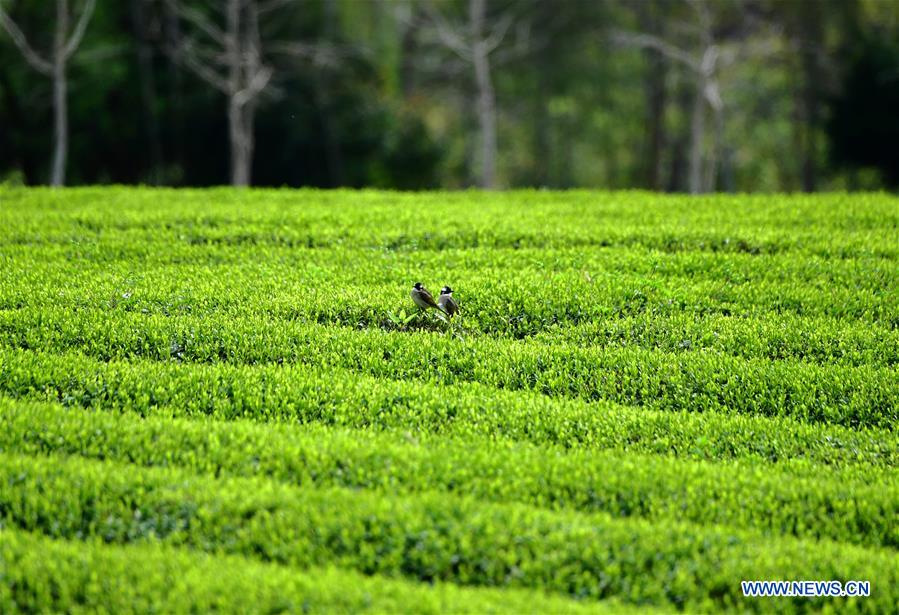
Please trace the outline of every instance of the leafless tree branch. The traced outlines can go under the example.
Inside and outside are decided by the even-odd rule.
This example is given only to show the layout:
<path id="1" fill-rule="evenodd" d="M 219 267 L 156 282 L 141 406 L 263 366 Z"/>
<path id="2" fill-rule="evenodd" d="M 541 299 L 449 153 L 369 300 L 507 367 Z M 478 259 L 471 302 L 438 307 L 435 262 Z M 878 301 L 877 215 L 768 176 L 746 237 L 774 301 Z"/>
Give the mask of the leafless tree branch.
<path id="1" fill-rule="evenodd" d="M 270 91 L 274 69 L 264 62 L 259 20 L 260 15 L 290 4 L 293 0 L 268 0 L 262 3 L 255 0 L 219 0 L 216 12 L 225 24 L 221 27 L 199 9 L 186 7 L 184 2 L 177 0 L 165 0 L 165 4 L 177 22 L 182 19 L 190 24 L 204 45 L 191 38 L 185 39 L 179 35 L 167 51 L 176 61 L 183 64 L 203 81 L 226 95 L 231 164 L 231 183 L 236 186 L 245 186 L 251 183 L 253 153 L 255 148 L 254 121 L 257 97 L 265 91 Z M 293 46 L 290 50 L 296 53 L 309 51 L 307 47 Z"/>
<path id="2" fill-rule="evenodd" d="M 239 106 L 244 106 L 266 88 L 274 71 L 269 67 L 263 65 L 252 77 L 249 84 L 246 87 L 234 94 L 234 102 Z"/>
<path id="3" fill-rule="evenodd" d="M 507 13 L 501 17 L 489 36 L 485 39 L 484 44 L 486 48 L 486 52 L 490 53 L 496 49 L 502 42 L 511 25 L 514 23 L 514 19 L 512 15 Z"/>
<path id="4" fill-rule="evenodd" d="M 62 51 L 63 56 L 66 60 L 71 57 L 77 49 L 81 42 L 86 30 L 86 28 L 93 14 L 96 4 L 96 0 L 87 0 L 74 30 L 71 36 Z"/>
<path id="5" fill-rule="evenodd" d="M 193 47 L 193 42 L 188 40 L 177 47 L 175 51 L 176 57 L 180 60 L 198 76 L 211 86 L 228 95 L 231 89 L 226 79 L 217 73 L 202 61 Z"/>
<path id="6" fill-rule="evenodd" d="M 713 74 L 720 55 L 719 49 L 717 45 L 712 44 L 706 47 L 702 55 L 702 58 L 699 64 L 699 68 L 703 74 L 711 76 Z"/>
<path id="7" fill-rule="evenodd" d="M 223 46 L 226 44 L 226 34 L 212 21 L 195 8 L 186 6 L 181 3 L 174 0 L 166 0 L 166 3 L 174 13 L 188 21 L 214 41 Z"/>
<path id="8" fill-rule="evenodd" d="M 660 38 L 650 34 L 619 31 L 613 33 L 613 41 L 620 45 L 642 48 L 654 49 L 668 58 L 679 62 L 696 72 L 702 72 L 701 63 L 695 59 L 692 55 Z"/>
<path id="9" fill-rule="evenodd" d="M 24 34 L 13 20 L 9 16 L 0 4 L 0 24 L 9 35 L 29 65 L 35 70 L 47 76 L 52 75 L 53 68 L 51 63 L 40 56 L 35 50 L 30 47 Z"/>
<path id="10" fill-rule="evenodd" d="M 430 19 L 435 28 L 437 34 L 443 44 L 464 60 L 468 62 L 472 61 L 471 45 L 460 36 L 457 33 L 455 28 L 447 22 L 440 11 L 434 7 L 433 3 L 430 0 L 424 3 L 425 11 Z"/>

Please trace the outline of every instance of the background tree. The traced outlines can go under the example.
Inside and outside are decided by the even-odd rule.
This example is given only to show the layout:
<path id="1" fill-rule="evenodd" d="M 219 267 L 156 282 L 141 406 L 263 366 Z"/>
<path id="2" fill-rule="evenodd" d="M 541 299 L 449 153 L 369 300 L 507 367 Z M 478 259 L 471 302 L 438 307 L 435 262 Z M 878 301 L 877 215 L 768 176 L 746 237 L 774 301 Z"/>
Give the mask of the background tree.
<path id="1" fill-rule="evenodd" d="M 644 173 L 646 186 L 654 190 L 662 190 L 662 158 L 667 139 L 665 127 L 665 113 L 668 93 L 666 83 L 669 60 L 666 55 L 653 46 L 644 46 L 646 66 L 644 80 L 646 107 L 645 168 Z M 655 39 L 664 40 L 665 32 L 664 5 L 658 0 L 648 0 L 638 13 L 638 22 L 642 31 Z"/>
<path id="2" fill-rule="evenodd" d="M 71 14 L 68 0 L 56 0 L 53 43 L 49 58 L 45 58 L 32 48 L 23 32 L 0 4 L 0 23 L 27 62 L 33 69 L 52 79 L 53 89 L 54 129 L 54 148 L 50 184 L 54 186 L 63 186 L 65 182 L 69 135 L 68 116 L 68 90 L 67 67 L 69 61 L 78 49 L 95 8 L 96 0 L 86 0 L 74 29 L 70 31 Z"/>
<path id="3" fill-rule="evenodd" d="M 223 27 L 197 7 L 175 0 L 167 0 L 167 4 L 174 14 L 189 25 L 191 32 L 174 42 L 173 55 L 206 83 L 223 93 L 227 99 L 228 132 L 231 158 L 230 173 L 231 184 L 235 186 L 250 185 L 255 141 L 254 126 L 257 98 L 269 85 L 273 71 L 272 67 L 264 62 L 259 25 L 260 14 L 277 8 L 287 2 L 273 0 L 261 7 L 255 0 L 226 0 L 221 3 L 220 20 L 225 22 Z"/>
<path id="4" fill-rule="evenodd" d="M 266 0 L 170 0 L 133 0 L 96 3 L 80 45 L 65 64 L 68 163 L 62 165 L 67 183 L 145 183 L 201 186 L 228 183 L 241 176 L 256 185 L 460 188 L 473 185 L 765 191 L 890 187 L 893 117 L 887 108 L 893 73 L 892 52 L 899 22 L 899 0 L 793 2 L 789 0 L 605 0 L 551 3 L 540 0 Z M 0 26 L 0 182 L 45 183 L 54 176 L 57 115 L 53 82 L 22 59 L 21 40 L 45 63 L 52 63 L 58 21 L 55 0 L 0 0 L 21 39 L 15 40 Z M 479 79 L 471 56 L 475 39 L 497 46 L 486 54 L 489 80 Z M 68 0 L 67 44 L 77 32 L 87 0 Z M 228 7 L 238 6 L 238 35 L 228 47 Z M 652 37 L 652 45 L 615 42 L 621 34 Z M 660 41 L 689 56 L 688 62 L 664 53 Z M 239 66 L 239 86 L 228 85 L 232 66 Z M 702 58 L 712 70 L 703 78 Z"/>
<path id="5" fill-rule="evenodd" d="M 652 50 L 672 62 L 678 63 L 690 73 L 695 82 L 695 91 L 692 104 L 690 121 L 689 190 L 692 194 L 712 190 L 717 166 L 717 151 L 723 124 L 723 102 L 719 85 L 718 74 L 722 61 L 722 49 L 716 40 L 713 25 L 713 16 L 708 4 L 700 0 L 686 0 L 693 16 L 690 23 L 682 29 L 693 32 L 691 48 L 687 48 L 651 32 L 615 32 L 615 39 L 621 44 Z M 704 153 L 706 137 L 706 107 L 711 108 L 715 116 L 716 144 L 704 169 Z"/>
<path id="6" fill-rule="evenodd" d="M 476 90 L 475 104 L 479 138 L 479 169 L 478 186 L 491 190 L 497 187 L 496 167 L 497 151 L 497 106 L 491 66 L 491 55 L 503 41 L 514 20 L 512 13 L 507 10 L 495 16 L 488 16 L 486 0 L 468 0 L 467 22 L 453 24 L 432 4 L 428 4 L 428 14 L 434 26 L 440 41 L 449 49 L 471 66 Z"/>

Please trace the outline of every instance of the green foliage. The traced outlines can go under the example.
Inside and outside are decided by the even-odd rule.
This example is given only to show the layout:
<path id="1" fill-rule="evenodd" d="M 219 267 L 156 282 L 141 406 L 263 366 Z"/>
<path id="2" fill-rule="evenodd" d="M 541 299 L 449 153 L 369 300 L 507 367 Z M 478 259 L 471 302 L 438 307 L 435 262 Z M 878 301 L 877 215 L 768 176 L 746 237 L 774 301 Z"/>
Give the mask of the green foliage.
<path id="1" fill-rule="evenodd" d="M 707 525 L 615 519 L 607 515 L 552 512 L 519 505 L 494 504 L 445 493 L 420 493 L 413 499 L 354 490 L 301 487 L 257 479 L 206 478 L 172 469 L 143 469 L 109 462 L 1 455 L 0 472 L 9 479 L 0 497 L 0 509 L 7 524 L 61 539 L 99 538 L 113 544 L 154 541 L 205 551 L 224 552 L 297 567 L 331 565 L 356 569 L 366 574 L 401 575 L 424 582 L 440 581 L 468 585 L 507 587 L 539 587 L 586 600 L 626 594 L 630 601 L 677 605 L 685 609 L 738 606 L 769 612 L 766 602 L 744 603 L 737 579 L 788 574 L 796 578 L 834 578 L 867 579 L 881 590 L 867 601 L 883 609 L 895 604 L 899 567 L 892 552 L 821 541 L 807 542 L 780 536 L 773 540 L 745 531 Z M 800 610 L 815 610 L 816 602 L 803 599 L 783 605 Z"/>
<path id="2" fill-rule="evenodd" d="M 0 196 L 0 611 L 221 611 L 225 610 L 556 612 L 657 608 L 682 611 L 889 612 L 897 602 L 899 420 L 899 201 L 890 195 L 670 198 L 644 193 L 432 193 L 111 189 L 35 190 L 7 186 Z M 871 580 L 868 599 L 743 599 L 739 582 L 754 579 Z M 464 312 L 450 323 L 417 311 L 408 296 L 412 282 L 452 286 Z"/>
<path id="3" fill-rule="evenodd" d="M 551 397 L 572 397 L 587 400 L 602 399 L 665 410 L 724 411 L 790 418 L 856 427 L 889 427 L 899 418 L 899 384 L 893 368 L 816 366 L 793 361 L 774 362 L 736 358 L 719 353 L 671 353 L 634 348 L 583 348 L 562 342 L 552 345 L 475 336 L 459 340 L 436 331 L 406 332 L 309 325 L 291 321 L 272 325 L 266 317 L 159 315 L 125 312 L 110 320 L 108 311 L 82 310 L 75 314 L 50 308 L 39 310 L 20 309 L 0 316 L 0 343 L 25 348 L 62 352 L 76 344 L 88 355 L 103 361 L 136 359 L 169 360 L 192 363 L 277 364 L 302 364 L 317 368 L 342 368 L 383 378 L 406 379 L 447 384 L 473 382 L 497 388 L 535 391 Z"/>
<path id="4" fill-rule="evenodd" d="M 441 490 L 498 502 L 516 501 L 536 506 L 607 512 L 619 517 L 665 518 L 723 524 L 877 546 L 899 546 L 899 529 L 890 524 L 899 512 L 899 487 L 870 485 L 871 478 L 880 474 L 858 464 L 840 472 L 815 466 L 778 471 L 758 463 L 712 464 L 639 454 L 580 450 L 564 452 L 549 446 L 530 446 L 474 437 L 451 439 L 428 434 L 382 435 L 360 430 L 324 429 L 315 424 L 302 429 L 238 422 L 198 422 L 175 419 L 145 419 L 66 410 L 53 406 L 23 405 L 0 401 L 0 450 L 41 454 L 62 453 L 149 466 L 177 466 L 210 475 L 266 476 L 299 485 L 336 486 L 407 493 Z"/>
<path id="5" fill-rule="evenodd" d="M 87 407 L 148 415 L 232 420 L 238 418 L 321 424 L 382 430 L 408 430 L 449 435 L 500 436 L 514 440 L 568 447 L 611 448 L 689 456 L 698 459 L 735 459 L 751 457 L 777 463 L 799 458 L 822 464 L 842 466 L 852 463 L 891 467 L 899 461 L 899 441 L 890 429 L 870 429 L 858 431 L 823 423 L 807 424 L 790 419 L 747 416 L 728 412 L 682 413 L 621 407 L 603 400 L 592 402 L 577 399 L 555 398 L 529 391 L 504 391 L 477 383 L 427 383 L 362 376 L 346 370 L 285 365 L 240 366 L 184 364 L 177 359 L 178 348 L 173 361 L 96 361 L 70 352 L 56 356 L 18 350 L 0 352 L 0 392 L 13 396 L 60 402 L 68 406 Z"/>
<path id="6" fill-rule="evenodd" d="M 297 570 L 244 557 L 221 555 L 213 556 L 151 543 L 125 546 L 110 545 L 98 540 L 77 544 L 15 530 L 0 532 L 0 568 L 7 583 L 0 587 L 0 608 L 4 613 L 27 612 L 195 613 L 216 611 L 278 613 L 282 612 L 373 613 L 397 612 L 412 608 L 418 613 L 501 613 L 515 611 L 567 613 L 635 613 L 637 609 L 612 602 L 584 604 L 531 591 L 462 588 L 443 583 L 426 586 L 397 579 L 369 576 L 334 568 Z"/>

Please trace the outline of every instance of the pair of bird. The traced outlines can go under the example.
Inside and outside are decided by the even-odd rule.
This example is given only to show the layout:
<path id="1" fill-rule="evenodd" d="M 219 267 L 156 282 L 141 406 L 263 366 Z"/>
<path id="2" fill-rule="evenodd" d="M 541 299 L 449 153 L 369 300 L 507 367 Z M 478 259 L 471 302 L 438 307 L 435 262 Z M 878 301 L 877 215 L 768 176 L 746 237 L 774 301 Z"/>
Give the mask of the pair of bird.
<path id="1" fill-rule="evenodd" d="M 430 308 L 438 309 L 451 318 L 461 310 L 458 304 L 452 296 L 453 290 L 448 286 L 444 286 L 441 290 L 438 298 L 436 302 L 432 295 L 420 282 L 416 282 L 413 286 L 410 294 L 412 299 L 417 306 L 425 311 Z"/>

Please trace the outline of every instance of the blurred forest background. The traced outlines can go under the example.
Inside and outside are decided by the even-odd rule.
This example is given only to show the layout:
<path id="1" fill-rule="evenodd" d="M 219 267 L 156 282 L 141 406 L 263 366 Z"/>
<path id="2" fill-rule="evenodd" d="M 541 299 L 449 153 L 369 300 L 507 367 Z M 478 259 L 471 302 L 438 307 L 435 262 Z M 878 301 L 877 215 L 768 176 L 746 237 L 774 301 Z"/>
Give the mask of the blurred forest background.
<path id="1" fill-rule="evenodd" d="M 899 188 L 899 0 L 0 0 L 0 183 L 57 184 L 134 183 L 176 185 L 369 186 L 400 189 L 542 187 L 641 188 L 681 192 L 870 189 Z"/>

